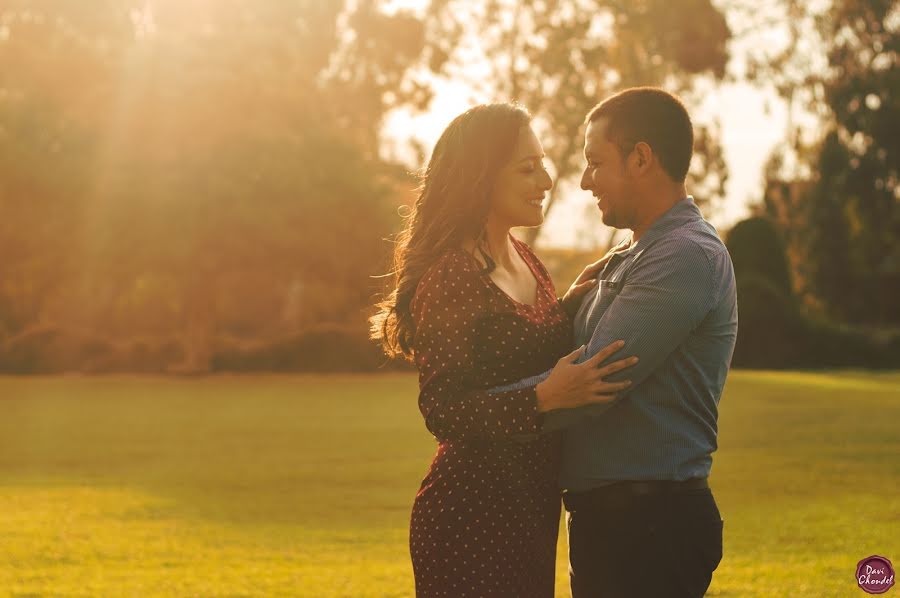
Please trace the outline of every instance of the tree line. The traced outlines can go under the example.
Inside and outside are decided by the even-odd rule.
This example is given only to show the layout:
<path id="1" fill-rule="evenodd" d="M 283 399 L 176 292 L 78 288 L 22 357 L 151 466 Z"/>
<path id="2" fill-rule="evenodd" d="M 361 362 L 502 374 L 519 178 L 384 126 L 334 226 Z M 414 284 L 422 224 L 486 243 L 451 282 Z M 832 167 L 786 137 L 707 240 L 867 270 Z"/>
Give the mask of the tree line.
<path id="1" fill-rule="evenodd" d="M 204 372 L 224 370 L 372 369 L 384 364 L 365 337 L 365 318 L 384 272 L 399 207 L 410 201 L 417 183 L 411 166 L 382 157 L 383 122 L 392 109 L 426 110 L 432 98 L 434 76 L 464 80 L 491 97 L 516 100 L 530 108 L 556 177 L 569 179 L 580 169 L 580 120 L 595 101 L 623 86 L 659 83 L 698 103 L 705 88 L 725 80 L 732 32 L 727 4 L 690 0 L 690 10 L 667 1 L 565 0 L 537 2 L 433 0 L 417 12 L 389 10 L 389 3 L 375 0 L 302 0 L 293 3 L 228 0 L 211 4 L 197 0 L 112 3 L 100 1 L 10 0 L 0 16 L 0 371 L 104 371 Z M 765 196 L 765 217 L 784 241 L 794 278 L 788 287 L 802 308 L 846 324 L 897 325 L 897 297 L 896 70 L 879 66 L 896 58 L 896 14 L 887 2 L 836 2 L 827 16 L 803 13 L 825 42 L 831 67 L 816 80 L 798 75 L 785 83 L 786 93 L 809 94 L 811 105 L 828 107 L 829 137 L 795 149 L 819 178 L 771 165 Z M 691 183 L 702 201 L 719 201 L 727 178 L 716 122 L 700 123 Z M 863 293 L 847 297 L 835 272 L 846 272 Z M 759 80 L 784 57 L 759 56 Z M 475 55 L 488 74 L 468 68 Z"/>

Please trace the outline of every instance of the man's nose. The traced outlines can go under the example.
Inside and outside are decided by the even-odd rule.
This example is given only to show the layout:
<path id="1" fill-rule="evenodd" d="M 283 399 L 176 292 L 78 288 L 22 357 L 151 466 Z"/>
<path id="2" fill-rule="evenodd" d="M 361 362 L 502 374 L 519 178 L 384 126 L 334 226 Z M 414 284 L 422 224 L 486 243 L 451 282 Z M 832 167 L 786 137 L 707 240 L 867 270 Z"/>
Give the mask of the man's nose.
<path id="1" fill-rule="evenodd" d="M 589 171 L 586 169 L 583 173 L 580 184 L 581 190 L 591 190 L 591 186 L 592 182 L 591 178 L 589 175 Z"/>

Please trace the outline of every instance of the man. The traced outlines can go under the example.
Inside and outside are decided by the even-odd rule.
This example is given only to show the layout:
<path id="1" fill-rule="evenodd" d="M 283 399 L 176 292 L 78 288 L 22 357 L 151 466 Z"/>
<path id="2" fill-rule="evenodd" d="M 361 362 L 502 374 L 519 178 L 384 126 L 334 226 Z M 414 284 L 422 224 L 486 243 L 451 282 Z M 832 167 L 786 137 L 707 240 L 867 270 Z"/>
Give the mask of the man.
<path id="1" fill-rule="evenodd" d="M 704 220 L 684 186 L 692 153 L 693 133 L 689 115 L 679 100 L 658 88 L 632 88 L 605 100 L 588 114 L 584 153 L 587 165 L 580 184 L 594 194 L 606 225 L 633 231 L 631 238 L 618 246 L 583 301 L 575 319 L 576 345 L 587 344 L 584 360 L 618 338 L 627 342 L 619 354 L 639 356 L 637 365 L 611 376 L 611 380 L 631 379 L 633 385 L 614 403 L 548 413 L 545 429 L 565 428 L 561 483 L 568 519 L 571 588 L 574 598 L 702 597 L 722 556 L 722 520 L 707 482 L 717 441 L 717 408 L 731 359 L 737 331 L 736 293 L 731 259 L 713 227 Z M 544 375 L 537 394 L 557 392 Z M 532 386 L 540 377 L 518 383 Z"/>

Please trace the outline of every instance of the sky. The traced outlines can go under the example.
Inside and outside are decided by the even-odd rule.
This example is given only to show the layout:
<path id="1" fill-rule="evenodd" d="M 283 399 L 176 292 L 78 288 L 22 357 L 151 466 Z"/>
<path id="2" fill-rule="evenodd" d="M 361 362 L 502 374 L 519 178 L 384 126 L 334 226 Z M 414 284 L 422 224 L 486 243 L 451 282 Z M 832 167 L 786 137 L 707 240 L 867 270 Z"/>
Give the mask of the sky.
<path id="1" fill-rule="evenodd" d="M 787 114 L 785 105 L 772 94 L 757 90 L 745 84 L 728 84 L 710 95 L 702 109 L 721 118 L 723 147 L 729 171 L 725 199 L 718 203 L 706 216 L 718 229 L 725 230 L 749 214 L 750 205 L 761 200 L 764 165 L 775 145 L 784 139 Z M 562 187 L 560 198 L 549 215 L 539 242 L 545 246 L 591 248 L 602 244 L 610 236 L 601 223 L 595 200 L 589 193 L 577 188 L 577 183 Z M 437 85 L 437 92 L 428 113 L 413 117 L 403 111 L 392 114 L 386 123 L 386 130 L 393 151 L 402 156 L 404 144 L 409 137 L 419 140 L 429 152 L 445 126 L 457 115 L 472 105 L 466 88 L 448 81 Z"/>
<path id="2" fill-rule="evenodd" d="M 775 146 L 786 138 L 788 108 L 773 91 L 756 88 L 746 83 L 727 83 L 719 86 L 707 95 L 702 106 L 693 107 L 695 120 L 715 115 L 720 121 L 723 147 L 729 172 L 725 198 L 704 214 L 722 232 L 749 214 L 751 206 L 762 199 L 764 165 Z M 412 163 L 408 140 L 416 139 L 428 153 L 444 128 L 454 117 L 479 101 L 491 101 L 495 98 L 480 98 L 463 83 L 439 79 L 435 81 L 435 97 L 425 114 L 412 115 L 405 111 L 396 111 L 390 114 L 385 123 L 387 155 L 403 159 L 414 169 L 422 165 Z M 579 189 L 575 183 L 561 187 L 559 199 L 547 219 L 538 242 L 543 246 L 590 248 L 599 247 L 608 242 L 611 233 L 602 225 L 595 201 L 588 193 Z M 741 71 L 747 47 L 761 41 L 751 37 L 732 43 L 730 72 Z M 420 8 L 426 0 L 394 0 L 397 8 Z"/>

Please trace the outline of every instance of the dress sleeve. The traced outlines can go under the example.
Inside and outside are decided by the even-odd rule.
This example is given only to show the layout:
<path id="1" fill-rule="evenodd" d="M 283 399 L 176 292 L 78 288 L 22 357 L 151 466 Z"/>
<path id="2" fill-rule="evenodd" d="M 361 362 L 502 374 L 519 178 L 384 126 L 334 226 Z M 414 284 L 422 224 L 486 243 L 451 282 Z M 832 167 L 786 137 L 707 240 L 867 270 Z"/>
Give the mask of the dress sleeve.
<path id="1" fill-rule="evenodd" d="M 412 312 L 416 325 L 414 357 L 419 373 L 420 392 L 418 401 L 420 410 L 431 433 L 441 441 L 477 437 L 496 439 L 538 433 L 542 419 L 538 410 L 534 386 L 489 394 L 487 388 L 479 388 L 475 382 L 478 373 L 474 357 L 474 340 L 480 320 L 489 314 L 490 299 L 480 274 L 469 256 L 462 254 L 448 254 L 422 278 L 412 304 Z"/>

